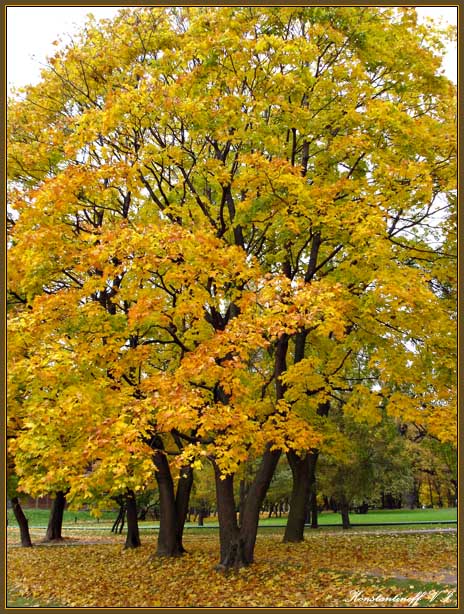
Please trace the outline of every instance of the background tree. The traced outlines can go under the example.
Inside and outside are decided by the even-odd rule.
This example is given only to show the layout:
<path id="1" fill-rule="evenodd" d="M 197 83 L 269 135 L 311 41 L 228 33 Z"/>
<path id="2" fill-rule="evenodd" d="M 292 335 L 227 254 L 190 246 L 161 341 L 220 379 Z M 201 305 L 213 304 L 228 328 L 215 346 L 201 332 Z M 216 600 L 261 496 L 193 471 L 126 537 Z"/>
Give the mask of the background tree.
<path id="1" fill-rule="evenodd" d="M 333 498 L 342 517 L 342 524 L 344 529 L 350 528 L 349 509 L 364 503 L 379 501 L 382 493 L 388 492 L 395 496 L 401 495 L 412 483 L 412 469 L 403 438 L 399 434 L 394 422 L 387 417 L 373 429 L 371 425 L 356 420 L 345 415 L 338 410 L 337 415 L 332 417 L 338 426 L 339 432 L 334 439 L 333 453 L 322 453 L 319 465 L 318 480 L 322 492 Z"/>

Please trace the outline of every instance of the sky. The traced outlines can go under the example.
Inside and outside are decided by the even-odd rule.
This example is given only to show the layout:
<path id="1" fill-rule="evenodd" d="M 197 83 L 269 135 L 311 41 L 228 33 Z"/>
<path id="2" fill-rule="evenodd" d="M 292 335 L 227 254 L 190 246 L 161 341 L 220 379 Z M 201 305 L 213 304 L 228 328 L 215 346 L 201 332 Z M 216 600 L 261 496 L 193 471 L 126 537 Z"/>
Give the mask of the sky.
<path id="1" fill-rule="evenodd" d="M 37 6 L 7 7 L 7 81 L 8 89 L 34 83 L 39 80 L 41 67 L 45 62 L 47 56 L 51 56 L 56 50 L 52 43 L 61 35 L 70 34 L 83 25 L 89 12 L 93 14 L 96 19 L 113 17 L 121 7 L 96 7 L 88 6 L 84 7 L 68 6 L 55 7 Z M 418 15 L 422 19 L 428 16 L 440 19 L 449 24 L 457 25 L 457 8 L 453 7 L 433 6 L 435 7 L 417 7 Z M 444 64 L 445 74 L 457 83 L 457 53 L 455 45 L 448 45 L 446 58 Z"/>

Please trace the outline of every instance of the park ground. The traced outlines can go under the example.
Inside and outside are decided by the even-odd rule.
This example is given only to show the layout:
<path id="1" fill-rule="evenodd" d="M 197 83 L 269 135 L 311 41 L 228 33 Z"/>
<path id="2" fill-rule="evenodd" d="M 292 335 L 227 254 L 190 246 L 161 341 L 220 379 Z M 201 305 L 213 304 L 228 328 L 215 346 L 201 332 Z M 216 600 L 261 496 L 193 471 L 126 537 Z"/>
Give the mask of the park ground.
<path id="1" fill-rule="evenodd" d="M 57 545 L 42 544 L 44 529 L 32 526 L 40 520 L 39 513 L 30 520 L 34 547 L 30 549 L 18 548 L 18 530 L 10 525 L 8 533 L 8 583 L 10 607 L 46 606 L 79 607 L 318 607 L 326 606 L 375 607 L 456 607 L 457 537 L 455 527 L 445 525 L 386 527 L 357 527 L 347 531 L 328 525 L 317 530 L 307 530 L 304 543 L 282 544 L 283 528 L 264 527 L 259 531 L 254 565 L 226 575 L 215 570 L 218 554 L 218 530 L 192 528 L 186 531 L 185 543 L 188 553 L 179 559 L 161 559 L 153 556 L 156 546 L 156 531 L 141 527 L 142 547 L 135 550 L 124 550 L 124 535 L 114 535 L 105 526 L 111 518 L 101 519 L 99 526 L 80 515 L 76 526 L 75 516 L 66 518 L 65 539 Z M 453 518 L 454 510 L 423 510 L 414 512 L 414 519 Z M 368 513 L 365 522 L 395 521 L 408 511 Z M 353 515 L 352 522 L 358 521 L 360 517 Z"/>

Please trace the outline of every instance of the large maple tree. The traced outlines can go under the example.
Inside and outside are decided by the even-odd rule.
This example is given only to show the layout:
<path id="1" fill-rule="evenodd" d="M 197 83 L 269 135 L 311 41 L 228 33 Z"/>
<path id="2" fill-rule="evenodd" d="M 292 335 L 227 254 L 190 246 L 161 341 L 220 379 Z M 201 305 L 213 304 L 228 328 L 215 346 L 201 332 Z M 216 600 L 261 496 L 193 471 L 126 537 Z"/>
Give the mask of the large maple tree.
<path id="1" fill-rule="evenodd" d="M 417 24 L 415 10 L 365 7 L 212 7 L 124 9 L 112 22 L 89 22 L 80 34 L 51 58 L 39 84 L 25 88 L 8 105 L 8 161 L 11 216 L 9 259 L 11 394 L 11 420 L 18 433 L 10 445 L 22 487 L 31 492 L 68 489 L 68 498 L 78 503 L 146 488 L 156 467 L 164 530 L 160 532 L 159 554 L 180 554 L 183 500 L 176 499 L 172 469 L 180 469 L 179 488 L 189 469 L 211 461 L 215 470 L 222 567 L 252 563 L 260 508 L 282 450 L 303 460 L 330 437 L 322 407 L 343 388 L 348 412 L 363 412 L 373 425 L 381 404 L 401 418 L 419 420 L 442 438 L 453 438 L 453 311 L 431 282 L 448 274 L 452 254 L 445 235 L 455 187 L 455 87 L 439 72 L 442 32 Z M 262 458 L 243 504 L 240 526 L 235 515 L 234 475 L 248 458 Z M 375 371 L 376 387 L 353 375 L 354 364 L 368 356 L 364 373 Z"/>

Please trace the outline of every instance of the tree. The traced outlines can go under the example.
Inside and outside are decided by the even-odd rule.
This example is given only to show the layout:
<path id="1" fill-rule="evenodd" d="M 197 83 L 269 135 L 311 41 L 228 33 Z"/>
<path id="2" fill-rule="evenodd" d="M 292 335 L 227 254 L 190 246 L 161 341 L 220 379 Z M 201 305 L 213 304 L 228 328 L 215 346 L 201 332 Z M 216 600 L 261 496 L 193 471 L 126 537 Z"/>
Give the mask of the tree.
<path id="1" fill-rule="evenodd" d="M 332 417 L 339 431 L 333 442 L 333 449 L 321 454 L 318 477 L 322 491 L 333 498 L 342 517 L 343 528 L 350 528 L 349 510 L 366 502 L 377 502 L 385 491 L 397 496 L 409 488 L 412 482 L 412 468 L 404 440 L 399 433 L 395 422 L 385 414 L 374 430 L 368 423 L 346 415 L 339 408 Z"/>
<path id="2" fill-rule="evenodd" d="M 7 483 L 7 493 L 12 505 L 12 509 L 20 530 L 20 539 L 22 547 L 32 547 L 32 543 L 29 530 L 28 521 L 21 506 L 17 492 L 17 478 L 11 470 L 11 466 L 8 466 Z"/>
<path id="3" fill-rule="evenodd" d="M 59 489 L 55 494 L 50 511 L 49 520 L 44 541 L 58 541 L 62 540 L 62 528 L 63 516 L 66 503 L 65 493 Z"/>
<path id="4" fill-rule="evenodd" d="M 222 568 L 252 563 L 259 513 L 282 450 L 303 456 L 323 443 L 324 427 L 317 410 L 341 383 L 343 358 L 381 337 L 378 360 L 395 357 L 393 365 L 405 377 L 405 334 L 388 337 L 394 307 L 409 331 L 423 311 L 439 313 L 424 271 L 410 267 L 411 252 L 428 251 L 427 224 L 437 212 L 436 196 L 454 190 L 454 87 L 438 72 L 441 34 L 417 24 L 414 11 L 357 7 L 171 8 L 123 10 L 113 22 L 89 23 L 77 38 L 51 58 L 40 85 L 29 88 L 9 106 L 9 199 L 18 217 L 11 230 L 9 289 L 26 310 L 10 319 L 17 336 L 12 356 L 29 376 L 22 411 L 33 416 L 15 451 L 24 484 L 36 482 L 26 443 L 37 443 L 37 418 L 41 414 L 47 454 L 59 457 L 55 425 L 66 417 L 65 441 L 70 443 L 65 465 L 71 496 L 142 489 L 155 465 L 163 524 L 167 521 L 168 554 L 177 554 L 173 465 L 177 470 L 211 460 L 215 471 Z M 237 523 L 233 476 L 250 457 L 262 459 L 242 504 L 241 523 Z M 451 412 L 451 396 L 445 394 L 437 371 L 434 390 L 420 391 L 432 421 Z M 369 411 L 375 412 L 377 396 L 360 384 L 353 391 L 352 404 L 367 399 Z M 435 321 L 435 339 L 444 337 L 448 320 L 444 315 Z M 330 365 L 332 376 L 322 387 L 317 362 Z M 87 426 L 79 432 L 75 403 L 82 403 Z M 394 400 L 399 414 L 410 410 L 401 391 Z M 410 239 L 411 219 L 422 233 Z M 300 373 L 310 394 L 294 379 Z"/>

